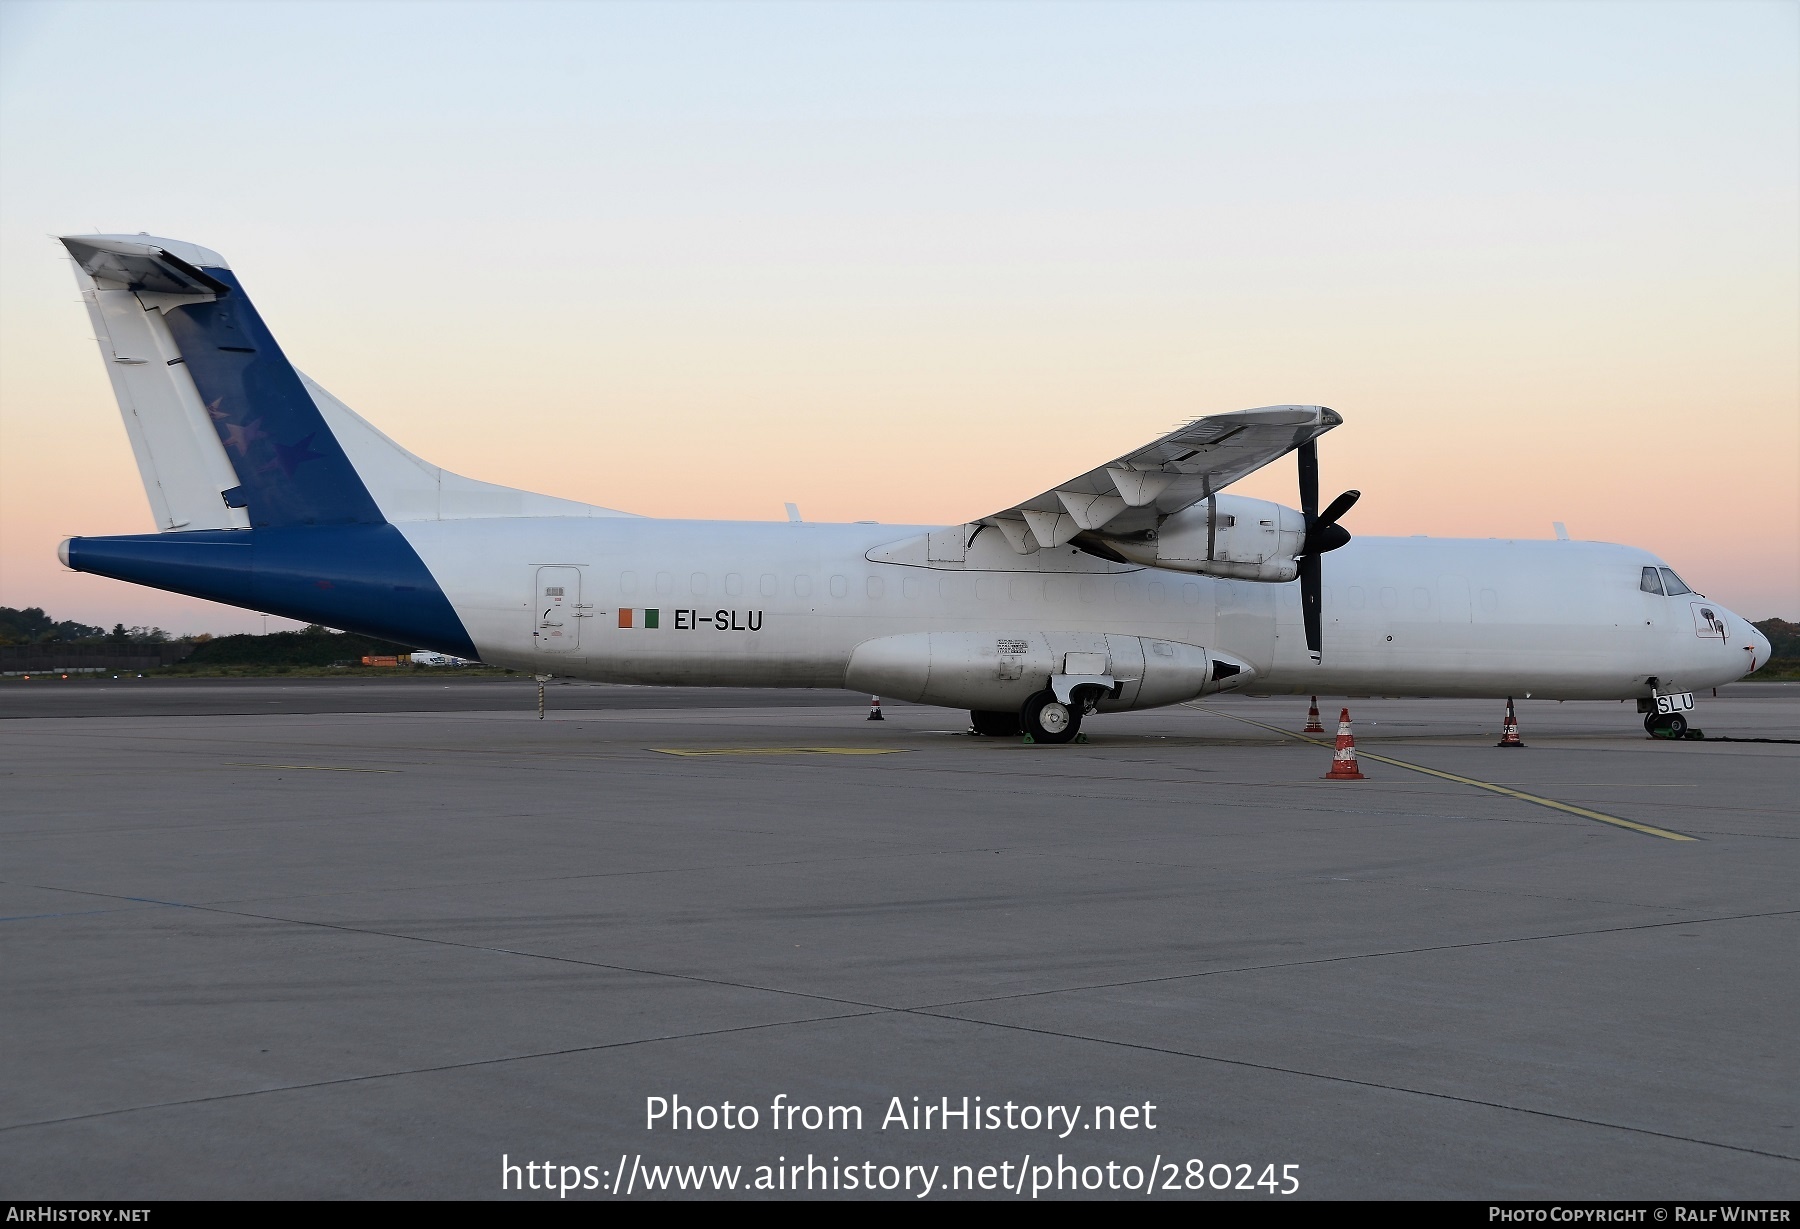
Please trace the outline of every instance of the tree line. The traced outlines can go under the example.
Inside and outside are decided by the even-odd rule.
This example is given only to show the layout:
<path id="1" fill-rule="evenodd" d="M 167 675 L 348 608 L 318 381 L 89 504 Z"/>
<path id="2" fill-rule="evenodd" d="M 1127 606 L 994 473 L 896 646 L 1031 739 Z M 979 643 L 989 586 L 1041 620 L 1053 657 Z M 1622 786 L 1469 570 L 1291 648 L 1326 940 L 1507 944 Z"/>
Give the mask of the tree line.
<path id="1" fill-rule="evenodd" d="M 0 645 L 103 644 L 126 646 L 165 644 L 175 642 L 198 642 L 211 639 L 208 635 L 176 637 L 160 627 L 115 625 L 111 630 L 70 620 L 55 621 L 41 607 L 15 608 L 0 606 Z"/>

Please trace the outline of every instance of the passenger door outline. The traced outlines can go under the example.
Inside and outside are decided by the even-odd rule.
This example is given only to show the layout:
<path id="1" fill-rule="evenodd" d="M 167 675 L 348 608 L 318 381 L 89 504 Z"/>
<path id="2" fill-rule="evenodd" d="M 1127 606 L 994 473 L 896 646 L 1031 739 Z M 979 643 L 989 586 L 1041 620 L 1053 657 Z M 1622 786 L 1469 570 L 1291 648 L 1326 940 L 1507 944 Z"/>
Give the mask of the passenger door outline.
<path id="1" fill-rule="evenodd" d="M 582 619 L 586 616 L 586 607 L 581 604 L 581 570 L 576 566 L 546 566 L 537 568 L 533 639 L 536 651 L 547 653 L 566 653 L 576 651 L 580 645 Z"/>

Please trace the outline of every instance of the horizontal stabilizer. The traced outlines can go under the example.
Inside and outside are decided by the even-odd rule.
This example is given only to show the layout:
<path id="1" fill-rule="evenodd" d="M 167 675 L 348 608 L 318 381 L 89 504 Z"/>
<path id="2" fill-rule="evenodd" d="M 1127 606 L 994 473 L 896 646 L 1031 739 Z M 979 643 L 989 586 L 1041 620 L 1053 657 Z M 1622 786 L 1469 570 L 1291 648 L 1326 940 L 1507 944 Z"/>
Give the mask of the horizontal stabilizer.
<path id="1" fill-rule="evenodd" d="M 196 245 L 175 243 L 166 240 L 136 239 L 112 236 L 63 237 L 62 242 L 82 269 L 99 282 L 115 284 L 111 288 L 174 294 L 224 294 L 229 287 L 197 266 L 204 264 L 217 268 L 226 267 L 222 257 Z M 185 254 L 170 248 L 189 248 Z"/>

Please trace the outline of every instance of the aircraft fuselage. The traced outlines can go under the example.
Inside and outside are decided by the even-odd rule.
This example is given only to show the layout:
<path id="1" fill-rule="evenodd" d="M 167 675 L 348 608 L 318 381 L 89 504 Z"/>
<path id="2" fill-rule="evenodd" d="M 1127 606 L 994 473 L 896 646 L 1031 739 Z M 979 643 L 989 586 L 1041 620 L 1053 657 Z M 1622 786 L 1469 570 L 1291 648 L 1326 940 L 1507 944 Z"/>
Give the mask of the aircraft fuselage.
<path id="1" fill-rule="evenodd" d="M 978 536 L 962 566 L 877 563 L 867 556 L 930 527 L 545 518 L 442 522 L 400 526 L 454 605 L 483 660 L 512 668 L 606 681 L 649 684 L 842 687 L 856 647 L 875 638 L 927 631 L 968 631 L 1018 638 L 1059 631 L 1159 638 L 1230 654 L 1255 669 L 1247 692 L 1618 699 L 1734 681 L 1753 667 L 1758 634 L 1742 620 L 1697 594 L 1669 597 L 1640 590 L 1640 571 L 1659 562 L 1640 548 L 1589 542 L 1361 537 L 1326 558 L 1325 651 L 1314 663 L 1301 635 L 1298 585 L 1237 581 L 1109 563 L 1067 547 L 1022 557 Z M 545 604 L 544 587 L 569 588 L 558 610 Z M 546 637 L 545 615 L 564 629 Z"/>

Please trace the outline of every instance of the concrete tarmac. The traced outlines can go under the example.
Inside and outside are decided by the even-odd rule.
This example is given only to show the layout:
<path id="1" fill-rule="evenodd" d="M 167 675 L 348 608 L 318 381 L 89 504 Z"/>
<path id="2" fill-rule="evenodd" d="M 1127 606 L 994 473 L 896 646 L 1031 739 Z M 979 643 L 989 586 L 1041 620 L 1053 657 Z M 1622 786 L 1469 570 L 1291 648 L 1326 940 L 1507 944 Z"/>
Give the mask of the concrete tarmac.
<path id="1" fill-rule="evenodd" d="M 542 723 L 529 682 L 453 684 L 460 709 L 425 693 L 306 683 L 265 710 L 243 703 L 265 681 L 144 689 L 84 710 L 64 693 L 1 688 L 0 957 L 0 1198 L 543 1198 L 540 1162 L 577 1198 L 681 1196 L 657 1184 L 737 1182 L 739 1196 L 834 1193 L 947 1198 L 1134 1197 L 1152 1169 L 1159 1198 L 1381 1198 L 1792 1198 L 1800 1193 L 1800 836 L 1795 743 L 1647 741 L 1629 705 L 1520 703 L 1526 751 L 1497 750 L 1499 705 L 1458 701 L 1350 701 L 1362 750 L 1510 792 L 1365 759 L 1366 782 L 1324 782 L 1331 751 L 1263 727 L 1301 728 L 1305 699 L 1238 699 L 1091 720 L 1087 744 L 1051 747 L 965 736 L 963 714 L 890 703 L 880 724 L 850 694 L 664 693 L 654 709 L 632 688 L 556 687 Z M 1800 686 L 1747 683 L 1701 699 L 1696 723 L 1712 735 L 1800 739 Z M 753 1127 L 646 1121 L 676 1096 L 686 1106 L 754 1107 Z M 995 1129 L 912 1128 L 912 1110 L 963 1103 L 999 1114 Z M 835 1122 L 782 1124 L 777 1107 L 842 1107 Z M 1053 1130 L 1031 1117 L 1064 1106 Z"/>
<path id="2" fill-rule="evenodd" d="M 0 682 L 0 720 L 36 717 L 146 716 L 489 711 L 536 712 L 536 684 L 530 676 L 462 676 L 447 670 L 423 675 L 352 678 L 177 678 L 61 679 L 53 676 Z M 547 686 L 548 705 L 568 709 L 602 702 L 609 711 L 643 708 L 730 707 L 812 707 L 867 703 L 868 697 L 840 691 L 609 686 L 555 678 Z M 583 693 L 597 687 L 606 693 L 603 702 L 583 697 Z"/>

